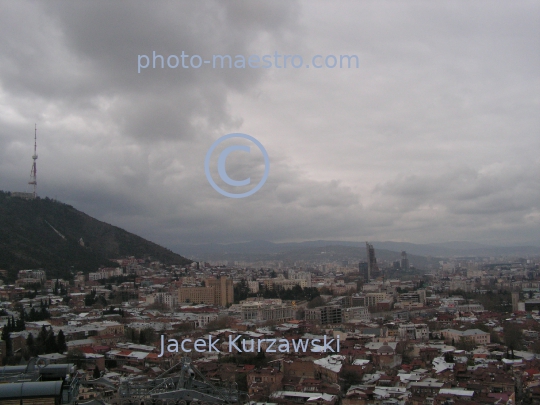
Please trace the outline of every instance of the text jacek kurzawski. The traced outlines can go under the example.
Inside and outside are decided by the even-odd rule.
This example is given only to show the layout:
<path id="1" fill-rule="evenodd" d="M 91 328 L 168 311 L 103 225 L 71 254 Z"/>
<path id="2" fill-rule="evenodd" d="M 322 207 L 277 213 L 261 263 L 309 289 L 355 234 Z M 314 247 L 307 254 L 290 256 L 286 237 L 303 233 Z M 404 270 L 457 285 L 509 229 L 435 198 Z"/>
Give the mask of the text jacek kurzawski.
<path id="1" fill-rule="evenodd" d="M 266 353 L 313 352 L 324 353 L 329 352 L 336 353 L 340 351 L 340 337 L 329 339 L 326 335 L 321 339 L 293 339 L 293 340 L 269 338 L 247 339 L 241 335 L 234 337 L 229 335 L 228 344 L 228 352 L 251 353 L 268 352 Z M 184 339 L 180 341 L 173 339 L 168 339 L 166 344 L 165 335 L 161 335 L 161 354 L 157 357 L 162 357 L 165 352 L 174 353 L 182 352 L 187 353 L 194 351 L 200 353 L 207 352 L 222 353 L 216 345 L 220 344 L 220 339 L 214 339 L 210 334 L 207 339 L 200 338 L 195 340 L 189 339 Z M 335 349 L 331 346 L 335 341 Z"/>

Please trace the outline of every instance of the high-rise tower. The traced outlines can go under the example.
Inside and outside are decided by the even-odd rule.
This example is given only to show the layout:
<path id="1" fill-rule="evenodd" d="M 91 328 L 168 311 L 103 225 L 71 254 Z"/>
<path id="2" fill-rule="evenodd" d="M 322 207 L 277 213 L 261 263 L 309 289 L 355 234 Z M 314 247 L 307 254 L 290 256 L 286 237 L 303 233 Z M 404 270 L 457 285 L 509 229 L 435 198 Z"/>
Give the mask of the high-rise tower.
<path id="1" fill-rule="evenodd" d="M 36 188 L 37 190 L 37 171 L 36 160 L 38 159 L 37 150 L 37 126 L 35 123 L 35 136 L 34 149 L 34 153 L 32 157 L 33 161 L 32 167 L 30 175 L 30 180 L 28 184 L 33 186 L 33 198 L 36 198 L 37 193 Z"/>
<path id="2" fill-rule="evenodd" d="M 380 276 L 379 275 L 379 268 L 377 262 L 373 245 L 372 245 L 367 242 L 366 243 L 366 249 L 368 268 L 368 273 L 370 277 Z"/>
<path id="3" fill-rule="evenodd" d="M 401 254 L 400 266 L 402 270 L 409 270 L 410 267 L 409 262 L 409 260 L 406 251 L 402 251 Z"/>
<path id="4" fill-rule="evenodd" d="M 361 261 L 359 264 L 359 271 L 360 275 L 363 279 L 362 281 L 366 283 L 367 283 L 370 281 L 370 277 L 368 263 L 366 262 Z"/>

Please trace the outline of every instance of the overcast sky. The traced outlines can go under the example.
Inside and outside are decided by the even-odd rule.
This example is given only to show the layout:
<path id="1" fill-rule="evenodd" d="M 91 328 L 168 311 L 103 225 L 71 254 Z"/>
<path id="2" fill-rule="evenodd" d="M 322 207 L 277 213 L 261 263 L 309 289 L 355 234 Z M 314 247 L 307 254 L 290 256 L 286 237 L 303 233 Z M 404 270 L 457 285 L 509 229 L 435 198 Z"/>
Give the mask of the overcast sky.
<path id="1" fill-rule="evenodd" d="M 57 199 L 98 218 L 178 251 L 180 244 L 214 242 L 331 240 L 433 242 L 460 240 L 498 244 L 540 244 L 540 1 L 269 1 L 45 2 L 13 0 L 0 2 L 0 190 L 27 191 L 33 148 L 34 122 L 38 127 L 38 195 Z M 214 141 L 227 133 L 247 133 L 263 144 L 271 160 L 268 180 L 256 194 L 242 199 L 225 197 L 212 188 L 205 176 L 204 157 Z M 214 54 L 245 55 L 301 55 L 305 66 L 314 55 L 358 55 L 359 68 L 276 68 L 172 68 L 138 69 L 138 56 L 155 53 L 165 56 L 187 54 L 210 60 Z M 261 180 L 265 161 L 253 143 L 227 141 L 213 155 L 210 167 L 214 181 L 229 192 L 247 191 Z M 251 186 L 235 187 L 224 184 L 217 174 L 217 156 L 224 147 L 235 144 L 250 146 L 250 153 L 235 151 L 226 160 L 227 175 L 236 180 L 251 178 Z"/>

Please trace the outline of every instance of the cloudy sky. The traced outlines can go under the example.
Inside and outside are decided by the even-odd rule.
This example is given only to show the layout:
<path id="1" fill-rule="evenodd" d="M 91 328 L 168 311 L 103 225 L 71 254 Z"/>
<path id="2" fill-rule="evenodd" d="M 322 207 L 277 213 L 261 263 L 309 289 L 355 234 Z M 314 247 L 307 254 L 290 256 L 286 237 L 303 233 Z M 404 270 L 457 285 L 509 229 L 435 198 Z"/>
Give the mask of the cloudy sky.
<path id="1" fill-rule="evenodd" d="M 13 0 L 0 3 L 0 190 L 27 191 L 33 143 L 34 122 L 38 127 L 38 194 L 64 201 L 91 215 L 176 250 L 181 244 L 214 242 L 331 240 L 389 240 L 422 243 L 461 240 L 499 244 L 540 244 L 540 3 L 536 1 L 269 1 L 45 2 Z M 246 198 L 227 198 L 213 189 L 205 176 L 204 162 L 207 151 L 218 138 L 229 133 L 246 133 L 257 139 L 269 153 L 270 177 L 258 192 Z M 210 173 L 218 186 L 231 193 L 247 192 L 263 178 L 264 158 L 253 142 L 229 139 L 211 154 Z M 190 68 L 191 55 L 210 61 L 215 54 L 271 56 L 275 63 L 275 53 L 302 56 L 301 68 L 222 68 L 204 64 L 199 68 Z M 189 55 L 186 68 L 162 67 L 138 69 L 139 55 Z M 234 180 L 252 179 L 249 186 L 235 187 L 223 183 L 217 171 L 218 156 L 226 146 L 250 145 L 250 153 L 235 151 L 226 158 L 226 173 Z M 332 66 L 333 56 L 357 55 L 359 66 L 308 68 L 316 54 Z"/>

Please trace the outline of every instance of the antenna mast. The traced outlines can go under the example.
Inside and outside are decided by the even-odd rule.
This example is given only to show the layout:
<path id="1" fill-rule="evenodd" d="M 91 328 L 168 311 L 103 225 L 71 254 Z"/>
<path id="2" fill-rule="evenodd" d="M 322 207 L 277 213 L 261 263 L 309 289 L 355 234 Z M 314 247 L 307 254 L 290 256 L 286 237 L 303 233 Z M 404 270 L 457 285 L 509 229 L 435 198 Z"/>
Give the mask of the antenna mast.
<path id="1" fill-rule="evenodd" d="M 37 124 L 35 124 L 35 138 L 34 149 L 34 153 L 32 157 L 33 161 L 32 167 L 30 175 L 30 180 L 28 183 L 29 185 L 33 185 L 33 197 L 35 200 L 37 193 L 36 195 L 37 181 L 37 173 L 36 160 L 38 159 L 37 150 Z"/>

